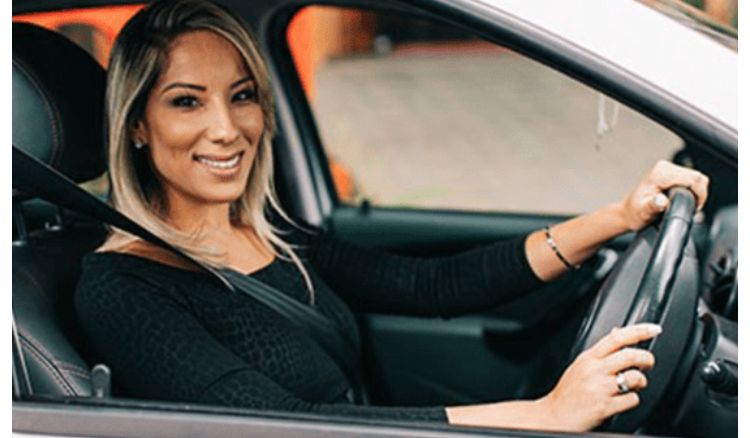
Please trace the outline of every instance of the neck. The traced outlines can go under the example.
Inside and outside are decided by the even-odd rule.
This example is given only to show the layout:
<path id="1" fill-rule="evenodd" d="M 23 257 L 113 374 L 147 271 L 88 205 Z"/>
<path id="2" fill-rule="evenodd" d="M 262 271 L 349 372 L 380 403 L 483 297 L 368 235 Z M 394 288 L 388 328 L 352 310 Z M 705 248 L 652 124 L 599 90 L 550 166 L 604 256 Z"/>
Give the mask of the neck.
<path id="1" fill-rule="evenodd" d="M 224 234 L 230 234 L 234 228 L 230 220 L 230 203 L 207 203 L 176 196 L 168 196 L 168 212 L 167 221 L 173 226 L 181 231 L 191 234 L 195 233 L 203 238 L 213 236 Z"/>

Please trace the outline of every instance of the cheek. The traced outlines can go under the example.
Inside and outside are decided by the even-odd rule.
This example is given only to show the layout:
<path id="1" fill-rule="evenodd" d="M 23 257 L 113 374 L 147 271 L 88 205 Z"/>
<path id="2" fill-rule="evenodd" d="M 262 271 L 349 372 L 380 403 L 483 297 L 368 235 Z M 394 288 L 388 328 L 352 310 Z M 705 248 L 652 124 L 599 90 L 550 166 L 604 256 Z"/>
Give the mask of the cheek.
<path id="1" fill-rule="evenodd" d="M 170 133 L 163 132 L 161 138 L 154 138 L 154 143 L 150 146 L 151 160 L 157 174 L 168 181 L 175 182 L 185 178 L 192 169 L 193 162 L 192 158 L 193 142 L 192 137 L 183 131 L 176 130 Z"/>
<path id="2" fill-rule="evenodd" d="M 184 120 L 177 118 L 163 124 L 155 132 L 154 141 L 164 152 L 179 155 L 179 154 L 189 152 L 200 136 L 200 131 L 199 124 L 194 121 Z"/>
<path id="3" fill-rule="evenodd" d="M 191 156 L 192 150 L 200 135 L 200 133 L 195 123 L 186 123 L 178 118 L 172 118 L 166 123 L 161 123 L 153 127 L 150 134 L 150 145 L 152 161 L 160 173 L 164 173 L 171 169 L 178 169 L 192 161 Z"/>
<path id="4" fill-rule="evenodd" d="M 265 127 L 263 113 L 259 106 L 254 106 L 239 113 L 237 118 L 238 128 L 242 133 L 244 137 L 250 141 L 252 145 L 257 145 L 263 133 Z"/>

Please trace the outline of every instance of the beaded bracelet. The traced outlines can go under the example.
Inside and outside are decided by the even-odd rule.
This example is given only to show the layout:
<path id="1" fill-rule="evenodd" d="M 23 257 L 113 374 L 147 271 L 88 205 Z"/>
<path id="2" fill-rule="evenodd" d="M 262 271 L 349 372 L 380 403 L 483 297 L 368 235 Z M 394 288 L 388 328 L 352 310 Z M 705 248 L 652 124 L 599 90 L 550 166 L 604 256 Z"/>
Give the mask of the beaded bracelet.
<path id="1" fill-rule="evenodd" d="M 580 265 L 573 265 L 563 256 L 553 238 L 551 234 L 551 230 L 548 224 L 544 229 L 547 243 L 554 252 L 561 262 L 570 270 L 576 270 L 580 269 Z"/>

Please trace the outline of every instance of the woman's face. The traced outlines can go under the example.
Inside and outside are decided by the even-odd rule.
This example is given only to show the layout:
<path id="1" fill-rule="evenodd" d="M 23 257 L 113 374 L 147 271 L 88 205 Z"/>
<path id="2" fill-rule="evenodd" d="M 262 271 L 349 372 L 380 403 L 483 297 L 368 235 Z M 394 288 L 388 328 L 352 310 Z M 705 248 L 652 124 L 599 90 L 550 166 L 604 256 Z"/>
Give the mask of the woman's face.
<path id="1" fill-rule="evenodd" d="M 210 31 L 191 31 L 175 38 L 171 44 L 165 69 L 148 97 L 143 120 L 137 124 L 133 140 L 148 145 L 145 151 L 150 154 L 154 168 L 162 184 L 168 204 L 198 205 L 229 203 L 238 199 L 244 191 L 264 127 L 263 113 L 257 98 L 256 86 L 239 53 L 230 42 Z"/>

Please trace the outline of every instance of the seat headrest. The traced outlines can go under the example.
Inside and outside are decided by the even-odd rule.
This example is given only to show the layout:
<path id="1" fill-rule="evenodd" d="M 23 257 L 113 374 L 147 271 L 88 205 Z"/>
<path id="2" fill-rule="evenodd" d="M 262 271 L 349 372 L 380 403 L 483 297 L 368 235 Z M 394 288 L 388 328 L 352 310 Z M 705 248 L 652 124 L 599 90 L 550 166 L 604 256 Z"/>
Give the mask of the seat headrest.
<path id="1" fill-rule="evenodd" d="M 85 51 L 61 35 L 34 25 L 14 22 L 12 32 L 12 83 L 12 108 L 13 113 L 12 132 L 13 144 L 53 167 L 75 181 L 80 182 L 92 179 L 102 174 L 106 167 L 103 118 L 106 77 L 104 69 Z"/>

